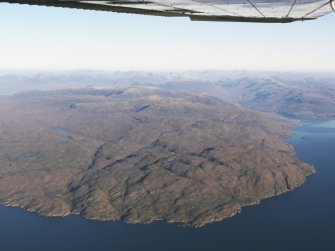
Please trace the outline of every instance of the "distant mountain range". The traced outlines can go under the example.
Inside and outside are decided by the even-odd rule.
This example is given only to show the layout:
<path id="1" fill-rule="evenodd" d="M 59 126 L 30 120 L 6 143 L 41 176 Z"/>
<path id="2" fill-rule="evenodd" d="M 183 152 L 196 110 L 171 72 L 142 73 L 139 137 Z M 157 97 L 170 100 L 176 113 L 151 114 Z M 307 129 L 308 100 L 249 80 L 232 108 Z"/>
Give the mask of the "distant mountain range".
<path id="1" fill-rule="evenodd" d="M 231 82 L 227 82 L 226 80 L 219 80 L 216 84 L 221 86 L 226 92 L 232 94 L 231 97 L 235 98 L 238 103 L 245 107 L 247 107 L 255 110 L 273 113 L 293 118 L 302 118 L 306 119 L 321 118 L 335 118 L 335 80 L 312 78 L 307 78 L 299 80 L 288 80 L 277 77 L 273 77 L 274 78 L 254 79 L 246 78 Z"/>
<path id="2" fill-rule="evenodd" d="M 273 113 L 293 118 L 311 119 L 316 118 L 335 118 L 335 73 L 315 73 L 311 74 L 282 72 L 259 72 L 237 71 L 200 71 L 176 72 L 150 72 L 146 71 L 110 72 L 88 71 L 47 72 L 0 72 L 0 94 L 10 94 L 30 90 L 48 90 L 68 88 L 83 88 L 90 87 L 101 88 L 139 86 L 158 86 L 167 90 L 173 90 L 186 91 L 216 97 L 228 102 L 259 111 Z"/>

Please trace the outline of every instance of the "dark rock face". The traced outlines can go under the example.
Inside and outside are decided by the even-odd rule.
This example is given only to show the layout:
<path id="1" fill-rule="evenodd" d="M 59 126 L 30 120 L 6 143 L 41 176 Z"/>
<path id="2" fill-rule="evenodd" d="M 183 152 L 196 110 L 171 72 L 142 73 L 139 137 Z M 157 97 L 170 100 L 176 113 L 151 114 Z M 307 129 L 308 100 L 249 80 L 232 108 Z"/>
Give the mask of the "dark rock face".
<path id="1" fill-rule="evenodd" d="M 70 214 L 80 214 L 85 217 L 106 220 L 122 220 L 126 222 L 151 222 L 159 219 L 199 226 L 231 216 L 239 212 L 242 206 L 258 203 L 262 199 L 286 192 L 304 183 L 306 176 L 315 171 L 313 167 L 298 160 L 291 146 L 283 142 L 284 137 L 289 136 L 288 122 L 239 108 L 207 96 L 165 91 L 157 88 L 137 88 L 105 90 L 82 89 L 78 91 L 33 92 L 0 99 L 0 203 L 8 205 L 17 206 L 49 216 L 64 216 Z M 77 108 L 73 109 L 68 104 L 75 104 Z M 64 132 L 71 137 L 65 137 Z"/>

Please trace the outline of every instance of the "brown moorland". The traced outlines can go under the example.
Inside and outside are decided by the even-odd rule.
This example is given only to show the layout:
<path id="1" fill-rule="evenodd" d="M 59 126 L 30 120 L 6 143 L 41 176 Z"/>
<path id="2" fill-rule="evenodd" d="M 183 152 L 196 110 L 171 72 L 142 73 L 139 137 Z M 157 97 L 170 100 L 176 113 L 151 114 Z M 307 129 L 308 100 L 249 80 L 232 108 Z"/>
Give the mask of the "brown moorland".
<path id="1" fill-rule="evenodd" d="M 297 159 L 293 148 L 283 140 L 290 134 L 288 127 L 293 125 L 289 122 L 235 106 L 212 97 L 184 92 L 173 92 L 157 88 L 129 87 L 108 89 L 75 89 L 39 92 L 28 92 L 0 98 L 0 203 L 11 206 L 16 206 L 48 216 L 65 216 L 71 214 L 79 214 L 88 218 L 104 220 L 120 220 L 133 223 L 161 220 L 199 226 L 229 217 L 239 212 L 243 206 L 259 203 L 263 199 L 284 193 L 303 184 L 306 176 L 314 172 L 314 167 Z"/>

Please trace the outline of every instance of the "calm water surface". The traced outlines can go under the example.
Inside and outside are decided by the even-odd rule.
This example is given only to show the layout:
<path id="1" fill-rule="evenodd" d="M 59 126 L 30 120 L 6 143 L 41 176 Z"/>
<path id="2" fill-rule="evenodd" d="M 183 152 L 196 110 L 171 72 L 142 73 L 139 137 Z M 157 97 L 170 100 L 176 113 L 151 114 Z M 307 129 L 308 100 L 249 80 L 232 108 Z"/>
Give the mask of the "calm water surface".
<path id="1" fill-rule="evenodd" d="M 181 250 L 226 250 L 230 251 L 239 250 L 269 250 L 310 250 L 335 251 L 335 121 L 330 122 L 305 122 L 298 128 L 294 129 L 295 135 L 288 141 L 294 145 L 298 156 L 305 161 L 314 164 L 317 169 L 317 173 L 309 177 L 306 184 L 302 187 L 281 196 L 263 201 L 261 205 L 244 208 L 242 213 L 230 219 L 198 229 L 159 222 L 147 225 L 139 224 L 133 225 L 116 222 L 103 222 L 87 220 L 77 216 L 72 216 L 64 218 L 48 218 L 26 212 L 21 209 L 0 206 L 0 250 L 13 251 L 19 250 L 30 251 L 56 251 L 114 250 L 118 251 L 129 250 L 157 251 L 164 250 L 174 251 Z"/>

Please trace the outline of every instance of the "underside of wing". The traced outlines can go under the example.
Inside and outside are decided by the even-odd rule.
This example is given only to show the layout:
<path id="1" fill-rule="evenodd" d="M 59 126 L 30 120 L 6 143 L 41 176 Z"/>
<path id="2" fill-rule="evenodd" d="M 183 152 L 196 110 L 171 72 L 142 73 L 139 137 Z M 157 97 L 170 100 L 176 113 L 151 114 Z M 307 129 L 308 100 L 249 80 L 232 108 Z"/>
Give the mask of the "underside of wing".
<path id="1" fill-rule="evenodd" d="M 99 1 L 81 1 L 59 0 L 25 0 L 0 1 L 0 2 L 51 6 L 60 7 L 95 10 L 140 14 L 164 16 L 185 16 L 197 21 L 226 21 L 247 22 L 282 23 L 295 21 L 315 19 L 335 10 L 335 0 L 241 0 L 121 0 Z"/>

